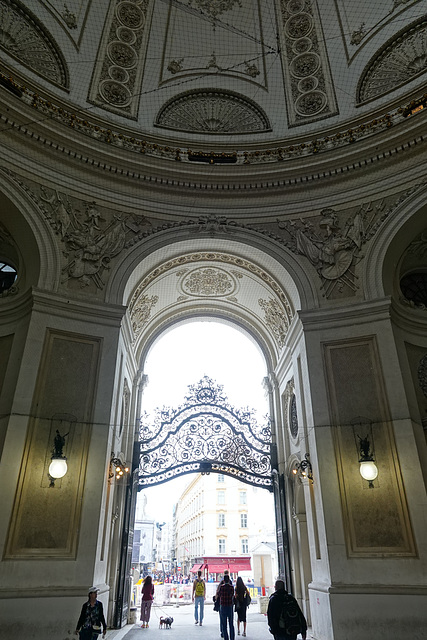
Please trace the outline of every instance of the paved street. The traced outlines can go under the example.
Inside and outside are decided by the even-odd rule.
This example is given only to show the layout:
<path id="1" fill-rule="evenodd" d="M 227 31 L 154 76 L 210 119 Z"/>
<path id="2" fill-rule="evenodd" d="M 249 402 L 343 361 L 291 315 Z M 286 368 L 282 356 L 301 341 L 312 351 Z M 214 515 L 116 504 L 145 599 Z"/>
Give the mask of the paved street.
<path id="1" fill-rule="evenodd" d="M 178 638 L 185 638 L 185 640 L 220 640 L 219 623 L 219 614 L 213 611 L 213 605 L 209 604 L 205 606 L 205 613 L 202 627 L 194 625 L 194 608 L 191 604 L 177 607 L 172 605 L 166 606 L 157 606 L 152 609 L 149 629 L 142 629 L 139 620 L 139 609 L 138 612 L 138 623 L 134 625 L 129 625 L 118 631 L 108 631 L 106 640 L 171 640 Z M 247 640 L 274 640 L 268 630 L 266 615 L 259 613 L 258 604 L 250 604 L 247 616 Z M 159 620 L 161 616 L 170 616 L 174 618 L 171 630 L 159 629 Z M 237 624 L 235 615 L 235 624 L 236 640 L 242 637 L 237 635 Z M 306 638 L 311 638 L 309 632 Z"/>

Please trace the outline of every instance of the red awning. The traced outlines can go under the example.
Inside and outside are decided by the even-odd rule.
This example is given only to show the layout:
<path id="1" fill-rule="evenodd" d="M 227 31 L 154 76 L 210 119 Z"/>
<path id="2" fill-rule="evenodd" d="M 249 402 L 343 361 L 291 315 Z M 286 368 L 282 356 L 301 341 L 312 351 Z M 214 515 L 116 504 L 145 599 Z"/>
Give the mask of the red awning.
<path id="1" fill-rule="evenodd" d="M 202 565 L 200 564 L 194 564 L 192 568 L 191 567 L 190 572 L 197 573 L 197 571 L 201 569 Z"/>
<path id="2" fill-rule="evenodd" d="M 251 571 L 251 562 L 250 558 L 245 558 L 247 559 L 240 559 L 234 563 L 230 562 L 229 565 L 229 570 L 233 573 L 241 571 Z"/>
<path id="3" fill-rule="evenodd" d="M 209 574 L 210 573 L 223 573 L 228 567 L 228 565 L 224 563 L 225 564 L 209 564 L 207 565 Z"/>

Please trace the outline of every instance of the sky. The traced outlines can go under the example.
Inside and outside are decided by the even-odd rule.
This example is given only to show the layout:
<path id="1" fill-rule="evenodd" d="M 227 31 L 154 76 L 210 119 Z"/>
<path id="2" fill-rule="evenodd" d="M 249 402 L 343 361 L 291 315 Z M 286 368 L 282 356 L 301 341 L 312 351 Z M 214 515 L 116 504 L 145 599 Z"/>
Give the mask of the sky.
<path id="1" fill-rule="evenodd" d="M 229 402 L 237 408 L 248 407 L 255 410 L 258 421 L 264 422 L 264 417 L 268 412 L 268 403 L 262 384 L 263 379 L 267 374 L 264 357 L 252 340 L 233 327 L 213 320 L 203 320 L 179 325 L 173 328 L 155 343 L 148 355 L 144 371 L 148 376 L 149 381 L 142 398 L 142 409 L 153 415 L 154 408 L 166 406 L 176 407 L 182 403 L 190 385 L 198 383 L 203 376 L 207 375 L 217 383 L 222 385 Z M 146 512 L 148 516 L 162 522 L 171 518 L 173 505 L 187 484 L 193 480 L 193 475 L 187 475 L 159 486 L 146 489 L 147 505 Z"/>

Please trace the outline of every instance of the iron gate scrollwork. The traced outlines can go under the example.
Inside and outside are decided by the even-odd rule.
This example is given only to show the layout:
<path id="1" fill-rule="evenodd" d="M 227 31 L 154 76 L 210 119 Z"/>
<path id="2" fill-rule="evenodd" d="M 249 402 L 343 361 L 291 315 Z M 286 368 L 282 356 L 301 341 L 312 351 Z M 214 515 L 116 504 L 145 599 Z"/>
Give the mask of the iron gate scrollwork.
<path id="1" fill-rule="evenodd" d="M 222 387 L 205 375 L 197 384 L 191 385 L 182 405 L 175 409 L 169 408 L 158 409 L 152 422 L 147 413 L 142 416 L 140 422 L 140 450 L 139 489 L 160 484 L 190 472 L 214 472 L 229 475 L 249 484 L 272 490 L 271 463 L 271 434 L 270 421 L 266 419 L 266 425 L 258 425 L 253 410 L 235 408 L 229 403 Z"/>

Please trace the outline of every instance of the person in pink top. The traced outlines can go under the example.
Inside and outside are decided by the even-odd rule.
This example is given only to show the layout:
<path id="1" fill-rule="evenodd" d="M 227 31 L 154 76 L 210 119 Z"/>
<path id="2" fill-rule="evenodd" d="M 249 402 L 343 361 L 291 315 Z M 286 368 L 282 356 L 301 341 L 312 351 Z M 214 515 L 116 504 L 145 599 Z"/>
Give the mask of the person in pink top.
<path id="1" fill-rule="evenodd" d="M 143 628 L 149 628 L 149 622 L 154 591 L 154 586 L 152 582 L 152 577 L 149 575 L 144 578 L 141 596 L 141 611 L 140 620 L 144 623 L 140 626 Z"/>

